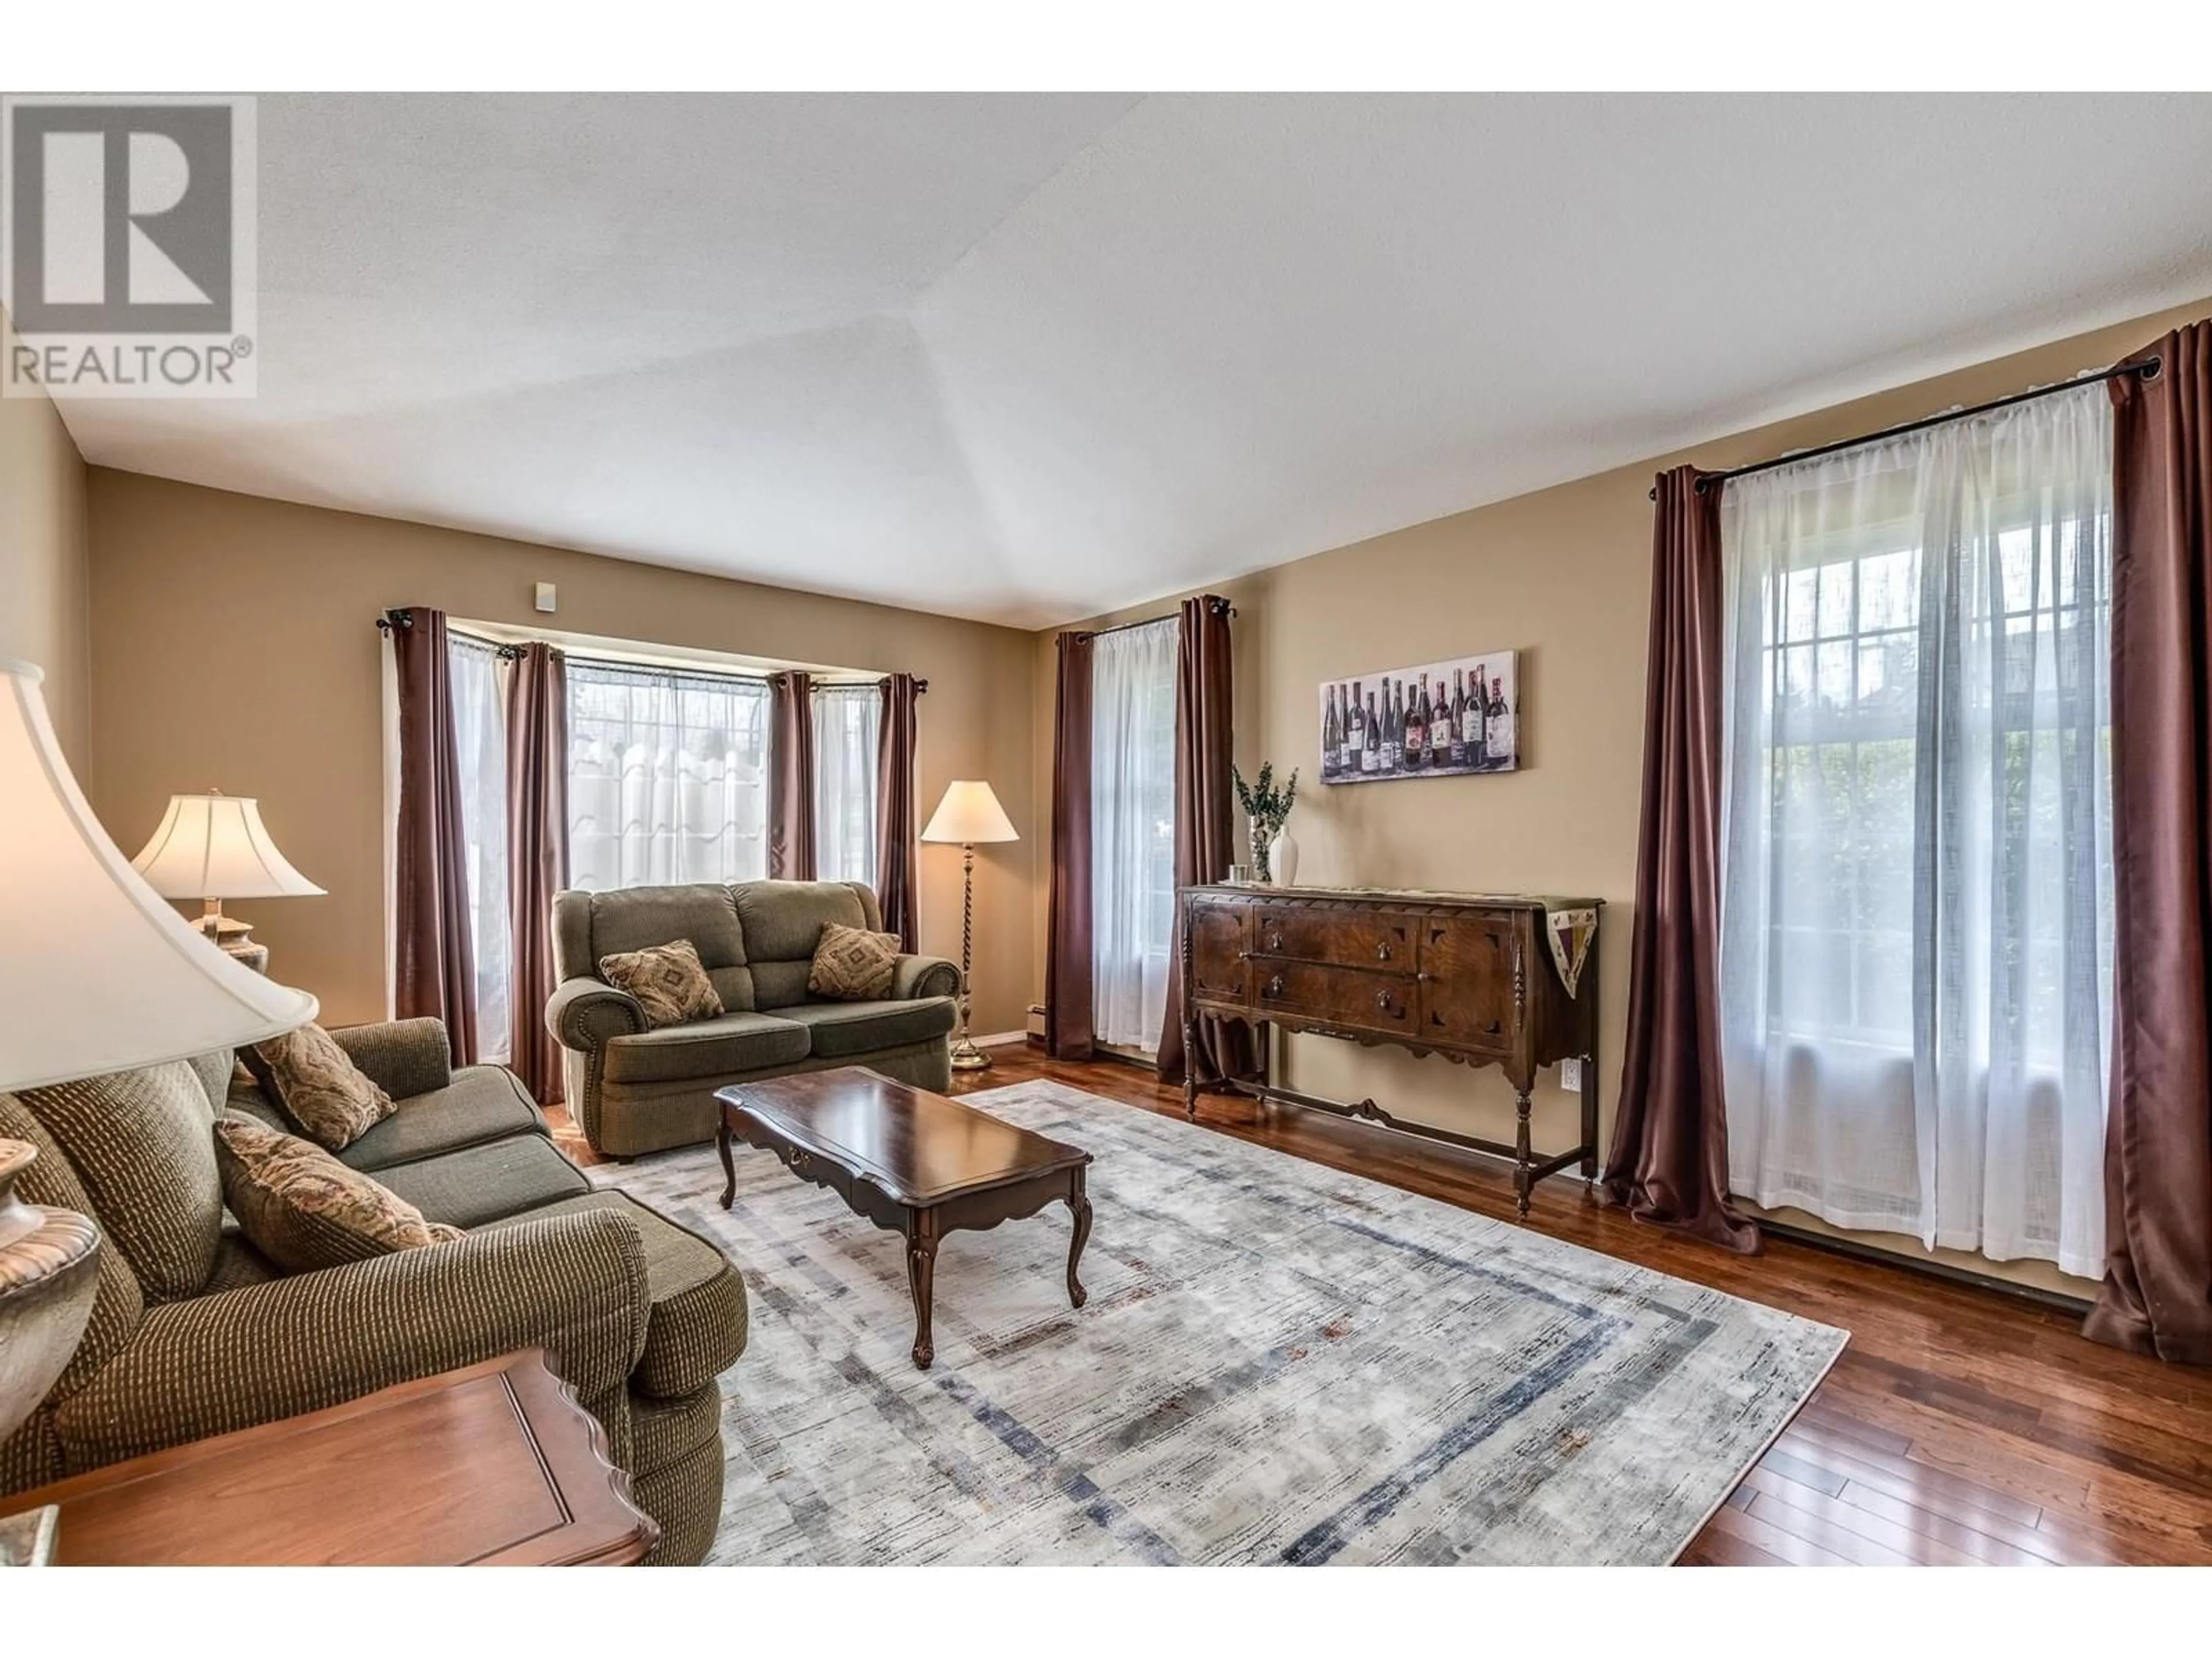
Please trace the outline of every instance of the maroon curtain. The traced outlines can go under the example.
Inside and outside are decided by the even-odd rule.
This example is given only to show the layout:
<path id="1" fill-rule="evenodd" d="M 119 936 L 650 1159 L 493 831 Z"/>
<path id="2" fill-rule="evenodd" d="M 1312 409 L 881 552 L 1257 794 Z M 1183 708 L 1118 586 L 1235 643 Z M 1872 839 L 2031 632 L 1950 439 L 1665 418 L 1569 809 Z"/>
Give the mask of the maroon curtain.
<path id="1" fill-rule="evenodd" d="M 1231 606 L 1224 599 L 1209 595 L 1184 601 L 1181 606 L 1175 715 L 1175 873 L 1177 890 L 1225 878 L 1234 855 L 1237 819 L 1232 780 L 1233 743 Z M 1169 958 L 1165 1023 L 1158 1058 L 1160 1079 L 1181 1083 L 1188 1072 L 1201 1087 L 1255 1073 L 1254 1050 L 1249 1027 L 1201 1016 L 1195 1034 L 1195 1051 L 1185 1055 L 1182 1024 L 1181 905 L 1178 900 Z"/>
<path id="2" fill-rule="evenodd" d="M 478 1050 L 471 913 L 446 616 L 434 610 L 416 607 L 386 613 L 395 651 L 399 708 L 400 774 L 396 853 L 395 1012 L 400 1018 L 430 1016 L 444 1020 L 455 1065 L 474 1064 Z"/>
<path id="3" fill-rule="evenodd" d="M 2106 1277 L 2084 1333 L 2100 1341 L 2172 1361 L 2212 1364 L 2212 1007 L 2206 963 L 2212 934 L 2212 322 L 2199 322 L 2169 335 L 2155 347 L 2162 368 L 2148 383 L 2130 374 L 2110 382 L 2115 404 L 2112 717 L 2115 904 L 2113 1048 L 2106 1154 L 2108 1252 Z"/>
<path id="4" fill-rule="evenodd" d="M 1086 1059 L 1093 1053 L 1093 926 L 1091 873 L 1092 639 L 1087 633 L 1059 634 L 1053 782 L 1052 847 L 1046 986 L 1047 1049 L 1054 1059 Z"/>
<path id="5" fill-rule="evenodd" d="M 1721 776 L 1723 586 L 1717 486 L 1701 491 L 1697 470 L 1685 465 L 1660 476 L 1657 483 L 1639 840 L 1626 1043 L 1613 1140 L 1603 1181 L 1605 1195 L 1640 1219 L 1680 1230 L 1742 1254 L 1756 1253 L 1761 1243 L 1757 1225 L 1736 1209 L 1729 1196 L 1718 996 L 1719 869 L 1718 830 Z"/>
<path id="6" fill-rule="evenodd" d="M 512 968 L 510 1054 L 512 1068 L 538 1102 L 550 1105 L 563 1098 L 562 1050 L 546 1026 L 544 1012 L 557 983 L 551 941 L 551 909 L 553 896 L 567 885 L 568 865 L 567 783 L 568 756 L 565 655 L 555 647 L 534 641 L 521 647 L 511 664 L 506 696 L 507 827 Z"/>
<path id="7" fill-rule="evenodd" d="M 911 954 L 918 950 L 918 822 L 916 803 L 916 757 L 918 698 L 927 686 L 910 674 L 895 673 L 881 681 L 876 854 L 877 889 L 884 931 L 898 935 L 902 950 Z"/>
<path id="8" fill-rule="evenodd" d="M 768 873 L 771 878 L 810 881 L 817 878 L 817 848 L 815 824 L 815 745 L 811 679 L 804 672 L 788 671 L 770 675 L 770 726 L 769 737 Z"/>

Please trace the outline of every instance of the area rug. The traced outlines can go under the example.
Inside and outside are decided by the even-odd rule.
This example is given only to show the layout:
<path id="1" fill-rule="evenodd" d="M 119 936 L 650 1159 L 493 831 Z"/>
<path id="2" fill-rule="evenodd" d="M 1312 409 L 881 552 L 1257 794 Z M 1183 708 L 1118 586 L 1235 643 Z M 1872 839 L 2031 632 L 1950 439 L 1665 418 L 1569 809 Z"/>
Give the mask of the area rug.
<path id="1" fill-rule="evenodd" d="M 738 1147 L 737 1203 L 725 1213 L 715 1152 L 702 1146 L 592 1172 L 722 1242 L 743 1267 L 752 1308 L 750 1347 L 722 1380 L 728 1477 L 714 1564 L 1461 1563 L 1664 1565 L 1677 1556 L 1807 1399 L 1847 1341 L 1846 1333 L 1266 1148 L 1046 1081 L 969 1095 L 967 1103 L 1091 1152 L 1095 1228 L 1081 1267 L 1089 1304 L 1071 1310 L 1062 1282 L 1070 1224 L 1064 1206 L 988 1232 L 950 1235 L 937 1260 L 934 1369 L 915 1370 L 903 1247 L 763 1152 Z"/>

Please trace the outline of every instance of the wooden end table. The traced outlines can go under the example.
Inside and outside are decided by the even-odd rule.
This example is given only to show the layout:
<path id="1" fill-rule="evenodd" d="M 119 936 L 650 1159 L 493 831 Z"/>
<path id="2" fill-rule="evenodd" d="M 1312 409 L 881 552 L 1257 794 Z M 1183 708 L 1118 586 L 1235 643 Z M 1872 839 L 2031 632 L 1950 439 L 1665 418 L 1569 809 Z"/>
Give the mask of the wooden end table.
<path id="1" fill-rule="evenodd" d="M 544 1351 L 532 1350 L 381 1390 L 330 1408 L 169 1449 L 0 1500 L 0 1508 L 60 1507 L 57 1565 L 628 1565 L 641 1559 L 659 1539 L 659 1527 L 629 1500 L 629 1477 L 608 1462 L 603 1431 L 550 1368 Z"/>
<path id="2" fill-rule="evenodd" d="M 1088 1297 L 1077 1273 L 1093 1218 L 1085 1185 L 1091 1155 L 937 1094 L 856 1066 L 734 1085 L 719 1091 L 718 1151 L 727 1177 L 721 1206 L 732 1208 L 736 1189 L 734 1139 L 775 1152 L 794 1175 L 836 1192 L 854 1212 L 907 1239 L 909 1285 L 917 1322 L 912 1359 L 919 1370 L 932 1365 L 934 1262 L 940 1238 L 956 1230 L 981 1231 L 1034 1215 L 1054 1201 L 1066 1202 L 1073 1221 L 1065 1282 L 1073 1307 L 1081 1308 Z"/>

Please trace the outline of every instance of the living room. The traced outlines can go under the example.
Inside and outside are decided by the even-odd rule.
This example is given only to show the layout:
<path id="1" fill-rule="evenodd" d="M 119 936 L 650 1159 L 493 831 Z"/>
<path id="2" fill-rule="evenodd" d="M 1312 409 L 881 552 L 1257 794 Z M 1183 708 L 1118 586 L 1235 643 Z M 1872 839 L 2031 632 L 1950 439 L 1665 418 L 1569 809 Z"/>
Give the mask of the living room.
<path id="1" fill-rule="evenodd" d="M 2205 1015 L 2212 499 L 2212 98 L 2194 94 L 884 92 L 12 94 L 0 353 L 0 777 L 19 817 L 0 896 L 19 952 L 0 1063 L 0 1552 L 55 1565 L 894 1566 L 917 1609 L 954 1611 L 979 1565 L 2212 1565 L 2212 1031 Z M 1998 1619 L 2018 1593 L 1882 1581 L 1883 1605 Z M 193 384 L 133 379 L 124 341 L 185 341 Z M 1279 1594 L 1224 1573 L 1204 1594 L 1261 1617 Z M 1655 1590 L 1686 1613 L 1779 1590 Z M 217 179 L 222 238 L 179 231 Z M 599 1598 L 530 1598 L 551 1633 Z M 1355 1617 L 1291 1591 L 1272 1617 Z"/>

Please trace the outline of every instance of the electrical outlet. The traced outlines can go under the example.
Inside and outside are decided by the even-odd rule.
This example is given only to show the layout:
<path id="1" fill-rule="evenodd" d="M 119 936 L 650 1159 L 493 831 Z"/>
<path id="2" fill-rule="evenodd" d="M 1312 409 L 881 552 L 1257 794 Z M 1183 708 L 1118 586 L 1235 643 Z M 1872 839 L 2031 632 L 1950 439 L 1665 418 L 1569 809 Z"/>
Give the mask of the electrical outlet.
<path id="1" fill-rule="evenodd" d="M 1559 1061 L 1559 1074 L 1560 1087 L 1566 1091 L 1578 1093 L 1583 1090 L 1583 1063 L 1580 1058 L 1568 1058 Z"/>

